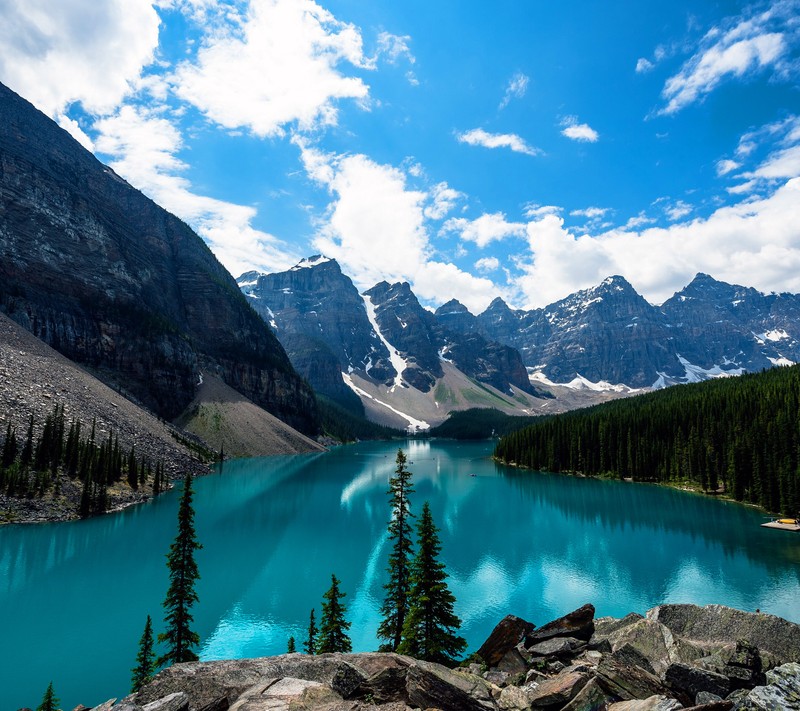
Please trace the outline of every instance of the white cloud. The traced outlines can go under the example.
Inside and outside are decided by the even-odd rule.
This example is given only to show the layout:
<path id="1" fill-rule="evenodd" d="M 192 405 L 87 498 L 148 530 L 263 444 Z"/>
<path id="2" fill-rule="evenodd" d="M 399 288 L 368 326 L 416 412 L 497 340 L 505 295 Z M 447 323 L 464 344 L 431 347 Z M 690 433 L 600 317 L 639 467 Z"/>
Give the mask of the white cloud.
<path id="1" fill-rule="evenodd" d="M 665 213 L 670 221 L 676 221 L 685 217 L 693 211 L 693 207 L 682 200 L 679 200 L 672 204 L 665 204 L 663 208 Z"/>
<path id="2" fill-rule="evenodd" d="M 544 306 L 577 290 L 596 284 L 610 274 L 622 274 L 651 302 L 660 303 L 691 280 L 695 272 L 702 271 L 727 282 L 751 285 L 764 291 L 781 290 L 800 292 L 800 178 L 792 178 L 766 197 L 719 208 L 707 218 L 675 223 L 666 228 L 654 227 L 642 229 L 618 228 L 593 236 L 585 235 L 577 237 L 564 228 L 563 220 L 551 214 L 528 224 L 530 255 L 518 263 L 524 274 L 517 282 L 528 306 Z"/>
<path id="3" fill-rule="evenodd" d="M 51 117 L 59 116 L 71 102 L 80 102 L 88 112 L 109 113 L 134 88 L 144 68 L 152 62 L 158 42 L 159 17 L 150 0 L 33 0 L 5 0 L 0 6 L 0 79 Z"/>
<path id="4" fill-rule="evenodd" d="M 524 238 L 526 227 L 524 223 L 516 223 L 508 222 L 504 213 L 488 213 L 482 215 L 474 220 L 468 220 L 464 218 L 452 218 L 447 221 L 442 228 L 442 232 L 457 232 L 463 240 L 474 242 L 479 248 L 483 248 L 492 242 L 515 236 Z"/>
<path id="5" fill-rule="evenodd" d="M 649 60 L 645 58 L 638 58 L 635 70 L 638 73 L 645 73 L 650 71 L 655 67 L 654 63 Z"/>
<path id="6" fill-rule="evenodd" d="M 94 144 L 91 138 L 87 135 L 76 121 L 63 114 L 59 114 L 56 118 L 58 125 L 65 130 L 87 150 L 94 152 Z"/>
<path id="7" fill-rule="evenodd" d="M 679 72 L 666 81 L 662 94 L 667 103 L 659 113 L 664 114 L 673 114 L 690 104 L 703 98 L 727 78 L 744 76 L 771 67 L 777 75 L 792 71 L 785 59 L 788 47 L 787 32 L 796 32 L 795 18 L 798 4 L 795 0 L 785 0 L 774 3 L 767 11 L 751 17 L 742 16 L 730 19 L 720 27 L 715 27 L 704 36 L 695 54 L 686 61 Z"/>
<path id="8" fill-rule="evenodd" d="M 427 192 L 410 188 L 406 172 L 393 166 L 379 164 L 364 155 L 330 155 L 309 145 L 303 138 L 296 136 L 293 141 L 298 145 L 308 175 L 327 189 L 334 198 L 319 225 L 317 235 L 313 242 L 315 249 L 337 260 L 360 289 L 369 288 L 379 281 L 409 281 L 420 299 L 443 303 L 458 294 L 461 301 L 471 309 L 484 309 L 499 292 L 498 288 L 488 279 L 476 277 L 451 264 L 437 261 L 426 227 L 425 207 L 432 197 Z"/>
<path id="9" fill-rule="evenodd" d="M 491 272 L 497 270 L 500 266 L 499 260 L 495 257 L 484 257 L 476 261 L 474 266 L 478 271 L 487 272 Z"/>
<path id="10" fill-rule="evenodd" d="M 729 159 L 723 159 L 718 161 L 716 165 L 716 171 L 718 176 L 723 176 L 738 169 L 742 166 L 739 162 Z"/>
<path id="11" fill-rule="evenodd" d="M 585 217 L 589 219 L 594 219 L 601 218 L 609 212 L 609 208 L 591 207 L 583 209 L 577 209 L 570 212 L 570 216 L 578 216 Z"/>
<path id="12" fill-rule="evenodd" d="M 221 262 L 235 275 L 254 268 L 270 271 L 285 269 L 297 262 L 299 255 L 275 237 L 251 227 L 257 213 L 255 208 L 222 201 L 193 193 L 189 181 L 180 174 L 188 166 L 176 156 L 182 145 L 180 133 L 168 119 L 139 108 L 124 106 L 115 114 L 99 120 L 95 125 L 98 135 L 95 143 L 98 152 L 113 157 L 109 164 L 116 172 L 159 204 L 191 224 L 207 242 Z"/>
<path id="13" fill-rule="evenodd" d="M 532 156 L 541 155 L 541 150 L 527 144 L 526 141 L 516 134 L 495 134 L 489 133 L 482 129 L 476 128 L 456 135 L 459 142 L 475 146 L 482 146 L 488 148 L 508 148 L 515 152 L 521 153 Z"/>
<path id="14" fill-rule="evenodd" d="M 433 186 L 430 194 L 431 202 L 424 210 L 424 216 L 430 219 L 440 220 L 452 210 L 458 202 L 466 197 L 464 194 L 448 186 L 447 182 L 441 182 Z M 413 174 L 410 169 L 408 173 Z"/>
<path id="15" fill-rule="evenodd" d="M 571 116 L 564 119 L 561 124 L 564 128 L 561 132 L 564 136 L 574 140 L 593 143 L 598 141 L 599 137 L 599 133 L 585 123 L 579 123 L 577 117 Z"/>
<path id="16" fill-rule="evenodd" d="M 504 109 L 514 98 L 521 98 L 525 96 L 530 81 L 528 76 L 518 71 L 511 78 L 505 90 L 505 94 L 499 106 L 500 110 Z"/>
<path id="17" fill-rule="evenodd" d="M 397 63 L 403 56 L 413 65 L 416 61 L 409 45 L 411 38 L 409 35 L 399 36 L 383 31 L 378 36 L 378 54 L 381 56 L 386 56 L 388 61 L 392 64 Z"/>
<path id="18" fill-rule="evenodd" d="M 288 124 L 295 124 L 304 131 L 335 124 L 337 120 L 337 101 L 344 99 L 366 101 L 369 87 L 358 77 L 344 75 L 339 68 L 344 62 L 360 69 L 374 68 L 374 61 L 364 56 L 361 34 L 355 26 L 341 22 L 312 0 L 263 0 L 251 4 L 245 17 L 230 17 L 227 23 L 209 31 L 194 61 L 183 62 L 174 74 L 175 91 L 183 99 L 195 105 L 217 123 L 228 128 L 245 127 L 260 137 L 283 135 Z M 403 38 L 395 38 L 394 48 L 401 52 L 396 43 Z"/>
<path id="19" fill-rule="evenodd" d="M 540 205 L 536 203 L 528 203 L 523 206 L 523 213 L 526 218 L 531 218 L 540 217 L 549 214 L 555 214 L 557 215 L 563 212 L 563 207 L 552 205 Z"/>
<path id="20" fill-rule="evenodd" d="M 643 210 L 635 216 L 631 216 L 622 229 L 625 230 L 633 230 L 646 225 L 655 223 L 656 220 L 647 216 Z"/>
<path id="21" fill-rule="evenodd" d="M 757 178 L 773 179 L 794 177 L 800 175 L 800 145 L 794 145 L 771 154 L 755 171 L 752 175 Z"/>

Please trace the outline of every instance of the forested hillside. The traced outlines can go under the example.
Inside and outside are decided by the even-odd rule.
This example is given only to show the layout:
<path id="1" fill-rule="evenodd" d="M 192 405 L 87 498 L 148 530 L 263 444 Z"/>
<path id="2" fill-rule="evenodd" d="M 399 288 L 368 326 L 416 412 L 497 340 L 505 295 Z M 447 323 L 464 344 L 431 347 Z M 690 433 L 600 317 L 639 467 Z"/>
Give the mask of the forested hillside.
<path id="1" fill-rule="evenodd" d="M 640 481 L 691 481 L 708 491 L 723 491 L 734 498 L 795 516 L 800 506 L 800 365 L 753 374 L 682 386 L 555 416 L 504 437 L 498 444 L 494 455 L 503 461 L 535 469 L 557 472 L 573 471 L 591 475 L 608 474 Z"/>

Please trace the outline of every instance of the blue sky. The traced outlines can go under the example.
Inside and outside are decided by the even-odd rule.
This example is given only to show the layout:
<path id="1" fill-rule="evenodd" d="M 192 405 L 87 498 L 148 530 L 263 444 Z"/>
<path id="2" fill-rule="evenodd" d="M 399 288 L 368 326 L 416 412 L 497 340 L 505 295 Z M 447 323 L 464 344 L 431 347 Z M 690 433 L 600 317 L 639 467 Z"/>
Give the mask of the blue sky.
<path id="1" fill-rule="evenodd" d="M 234 276 L 248 269 L 281 270 L 316 252 L 334 256 L 362 289 L 382 279 L 409 281 L 424 304 L 435 306 L 455 296 L 477 313 L 498 295 L 519 308 L 542 305 L 621 273 L 651 302 L 660 303 L 699 272 L 766 291 L 800 290 L 800 2 L 510 2 L 342 0 L 157 0 L 8 0 L 0 3 L 0 79 L 57 121 L 128 181 L 195 227 Z"/>

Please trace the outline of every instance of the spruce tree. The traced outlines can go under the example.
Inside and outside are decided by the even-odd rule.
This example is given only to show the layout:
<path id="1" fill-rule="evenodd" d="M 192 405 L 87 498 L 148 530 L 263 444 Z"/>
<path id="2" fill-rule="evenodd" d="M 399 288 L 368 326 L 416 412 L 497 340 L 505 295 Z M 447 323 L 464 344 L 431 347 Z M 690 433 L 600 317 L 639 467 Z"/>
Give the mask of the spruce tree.
<path id="1" fill-rule="evenodd" d="M 59 703 L 59 699 L 55 697 L 52 680 L 48 686 L 41 703 L 37 708 L 36 711 L 56 711 Z"/>
<path id="2" fill-rule="evenodd" d="M 352 651 L 351 641 L 346 631 L 350 628 L 350 623 L 345 620 L 346 607 L 340 600 L 347 595 L 339 590 L 340 582 L 333 573 L 331 579 L 331 587 L 323 596 L 322 610 L 319 641 L 317 648 L 317 653 L 342 652 L 347 653 Z"/>
<path id="3" fill-rule="evenodd" d="M 154 642 L 151 617 L 147 615 L 146 622 L 142 636 L 139 643 L 139 649 L 136 658 L 136 666 L 132 669 L 131 688 L 132 693 L 138 692 L 152 677 L 156 669 L 155 656 L 153 649 Z"/>
<path id="4" fill-rule="evenodd" d="M 417 530 L 418 551 L 412 567 L 412 586 L 409 600 L 410 607 L 403 631 L 403 640 L 397 651 L 420 659 L 452 666 L 466 647 L 466 640 L 456 634 L 462 621 L 453 613 L 454 597 L 447 587 L 445 567 L 438 559 L 441 548 L 437 529 L 433 521 L 428 502 L 424 503 Z"/>
<path id="5" fill-rule="evenodd" d="M 158 666 L 195 660 L 199 659 L 192 648 L 199 644 L 199 635 L 190 628 L 193 618 L 189 609 L 198 601 L 194 583 L 200 578 L 195 558 L 195 551 L 203 546 L 197 541 L 194 526 L 194 511 L 192 505 L 192 474 L 187 473 L 184 480 L 184 486 L 178 512 L 178 533 L 167 555 L 167 566 L 169 570 L 170 584 L 163 605 L 166 611 L 165 622 L 168 630 L 158 635 L 158 643 L 167 643 L 168 649 L 157 661 Z"/>
<path id="6" fill-rule="evenodd" d="M 315 610 L 312 608 L 310 612 L 307 639 L 304 643 L 304 650 L 306 654 L 312 655 L 316 654 L 317 648 L 317 640 L 318 628 L 316 627 L 315 616 Z"/>
<path id="7" fill-rule="evenodd" d="M 287 647 L 287 653 L 295 653 L 296 651 L 295 639 L 293 635 L 288 638 Z"/>
<path id="8" fill-rule="evenodd" d="M 411 479 L 412 473 L 406 469 L 406 457 L 402 449 L 398 449 L 395 474 L 390 480 L 387 494 L 390 496 L 391 518 L 388 524 L 389 538 L 391 548 L 387 570 L 389 574 L 389 580 L 384 586 L 386 594 L 381 610 L 383 618 L 377 633 L 378 638 L 387 640 L 386 644 L 380 646 L 381 651 L 396 651 L 401 642 L 403 628 L 408 609 L 408 597 L 410 589 L 410 570 L 413 552 L 412 548 L 410 519 L 413 515 L 409 508 L 409 495 L 414 491 Z"/>

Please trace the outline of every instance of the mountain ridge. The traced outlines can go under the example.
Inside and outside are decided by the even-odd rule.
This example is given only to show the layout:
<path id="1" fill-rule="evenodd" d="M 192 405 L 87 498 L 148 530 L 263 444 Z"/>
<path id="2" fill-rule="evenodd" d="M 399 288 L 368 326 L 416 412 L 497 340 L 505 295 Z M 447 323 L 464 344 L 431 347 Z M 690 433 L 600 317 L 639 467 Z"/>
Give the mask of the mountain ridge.
<path id="1" fill-rule="evenodd" d="M 193 398 L 203 370 L 216 376 L 291 425 L 311 434 L 318 430 L 315 399 L 310 387 L 296 374 L 279 342 L 248 305 L 236 284 L 205 243 L 188 226 L 129 185 L 28 102 L 0 84 L 0 220 L 0 310 L 71 359 L 92 370 L 98 377 L 169 420 L 178 415 Z"/>

